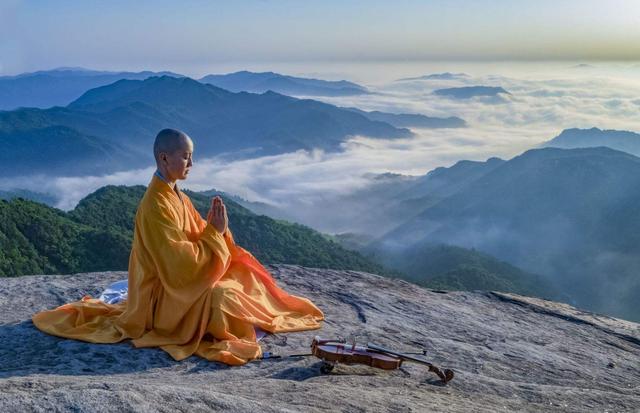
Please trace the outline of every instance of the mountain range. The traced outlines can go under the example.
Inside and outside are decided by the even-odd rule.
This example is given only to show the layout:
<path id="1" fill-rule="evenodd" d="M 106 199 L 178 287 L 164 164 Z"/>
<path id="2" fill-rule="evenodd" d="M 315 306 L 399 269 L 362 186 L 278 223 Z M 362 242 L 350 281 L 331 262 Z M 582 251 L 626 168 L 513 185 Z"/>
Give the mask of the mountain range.
<path id="1" fill-rule="evenodd" d="M 640 319 L 636 298 L 640 292 L 640 277 L 636 274 L 640 264 L 640 222 L 636 208 L 640 201 L 640 158 L 605 147 L 574 149 L 547 148 L 530 150 L 508 161 L 495 160 L 470 165 L 469 174 L 461 173 L 460 179 L 452 180 L 453 171 L 443 170 L 429 178 L 445 178 L 444 182 L 459 182 L 458 186 L 445 185 L 446 192 L 438 192 L 437 180 L 431 192 L 427 189 L 433 182 L 425 178 L 425 197 L 411 200 L 411 205 L 421 205 L 421 212 L 395 214 L 408 218 L 367 246 L 379 250 L 402 250 L 427 243 L 442 243 L 477 249 L 517 266 L 528 272 L 545 275 L 570 296 L 569 302 L 586 308 L 635 320 Z"/>
<path id="2" fill-rule="evenodd" d="M 80 68 L 60 68 L 56 69 L 26 73 L 14 76 L 0 76 L 0 110 L 10 110 L 22 107 L 29 107 L 46 108 L 54 106 L 65 106 L 82 95 L 86 91 L 93 88 L 109 84 L 121 79 L 142 80 L 154 76 L 168 76 L 181 77 L 181 75 L 170 72 L 153 72 L 149 71 L 135 72 L 121 72 L 97 71 Z"/>
<path id="3" fill-rule="evenodd" d="M 13 76 L 0 76 L 0 110 L 11 110 L 23 107 L 48 108 L 54 106 L 66 106 L 88 90 L 125 79 L 132 80 L 143 80 L 153 76 L 185 77 L 183 75 L 167 71 L 156 72 L 148 71 L 135 72 L 123 71 L 104 71 L 70 67 L 62 67 L 54 69 L 25 73 Z M 349 96 L 369 93 L 366 87 L 344 80 L 334 81 L 297 77 L 270 72 L 257 73 L 246 71 L 240 71 L 234 73 L 204 76 L 200 81 L 234 92 L 246 91 L 256 93 L 263 93 L 269 90 L 287 95 L 302 96 Z"/>
<path id="4" fill-rule="evenodd" d="M 349 231 L 381 236 L 389 229 L 398 225 L 399 220 L 395 218 L 398 214 L 391 211 L 404 211 L 400 216 L 404 219 L 416 215 L 432 205 L 470 186 L 474 181 L 507 161 L 493 156 L 485 161 L 462 160 L 449 167 L 438 167 L 421 176 L 412 176 L 386 173 L 372 176 L 368 185 L 336 201 L 351 205 L 348 209 L 357 211 L 356 215 L 347 217 L 345 221 L 336 221 L 335 232 L 340 228 L 348 228 Z M 633 154 L 633 149 L 636 141 L 640 141 L 640 134 L 627 131 L 593 129 L 566 129 L 559 136 L 544 143 L 541 147 L 568 147 L 573 148 L 605 146 Z M 355 202 L 360 198 L 363 204 L 377 204 L 379 207 L 366 213 L 359 211 Z"/>
<path id="5" fill-rule="evenodd" d="M 629 153 L 640 157 L 640 134 L 631 131 L 613 130 L 604 130 L 594 127 L 589 129 L 583 129 L 575 128 L 563 130 L 558 136 L 542 144 L 541 147 L 574 148 L 593 147 L 604 146 Z"/>
<path id="6" fill-rule="evenodd" d="M 414 127 L 421 128 L 458 128 L 467 126 L 466 122 L 462 119 L 454 116 L 445 118 L 431 117 L 421 114 L 393 113 L 389 113 L 377 111 L 365 111 L 352 107 L 347 109 L 355 112 L 361 114 L 371 120 L 384 122 L 400 128 L 410 128 Z"/>
<path id="7" fill-rule="evenodd" d="M 403 78 L 396 80 L 399 81 L 404 81 L 427 80 L 456 80 L 469 78 L 469 75 L 462 73 L 442 72 L 444 73 L 437 73 L 425 75 L 417 77 Z"/>
<path id="8" fill-rule="evenodd" d="M 353 135 L 363 135 L 376 138 L 397 138 L 413 136 L 411 131 L 394 127 L 388 123 L 371 120 L 360 114 L 328 104 L 308 99 L 298 99 L 273 92 L 254 94 L 245 92 L 235 93 L 184 77 L 161 76 L 138 80 L 122 80 L 90 90 L 67 106 L 45 109 L 29 108 L 0 112 L 0 173 L 7 176 L 41 173 L 63 173 L 75 175 L 98 174 L 153 165 L 151 148 L 155 134 L 161 129 L 169 126 L 183 130 L 195 139 L 198 157 L 209 157 L 229 153 L 244 157 L 285 153 L 297 150 L 318 148 L 330 151 L 341 151 L 341 143 Z"/>
<path id="9" fill-rule="evenodd" d="M 363 86 L 345 80 L 333 81 L 296 77 L 270 72 L 260 72 L 240 71 L 226 74 L 211 74 L 199 79 L 201 82 L 210 84 L 234 92 L 245 91 L 255 93 L 261 93 L 272 91 L 287 95 L 302 96 L 344 96 L 368 94 L 368 90 Z"/>

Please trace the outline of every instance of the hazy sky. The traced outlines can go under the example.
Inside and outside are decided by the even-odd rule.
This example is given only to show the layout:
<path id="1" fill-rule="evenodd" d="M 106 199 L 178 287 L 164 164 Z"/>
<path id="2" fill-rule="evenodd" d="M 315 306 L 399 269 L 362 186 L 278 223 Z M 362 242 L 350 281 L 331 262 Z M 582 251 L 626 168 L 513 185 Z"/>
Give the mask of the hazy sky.
<path id="1" fill-rule="evenodd" d="M 62 66 L 79 66 L 102 69 L 169 69 L 192 75 L 202 75 L 211 67 L 234 64 L 239 68 L 262 62 L 307 61 L 419 60 L 424 59 L 459 60 L 527 60 L 550 59 L 585 60 L 640 60 L 640 2 L 635 0 L 573 0 L 501 1 L 497 0 L 403 1 L 194 1 L 100 1 L 92 0 L 74 1 L 0 0 L 0 73 L 8 74 Z"/>

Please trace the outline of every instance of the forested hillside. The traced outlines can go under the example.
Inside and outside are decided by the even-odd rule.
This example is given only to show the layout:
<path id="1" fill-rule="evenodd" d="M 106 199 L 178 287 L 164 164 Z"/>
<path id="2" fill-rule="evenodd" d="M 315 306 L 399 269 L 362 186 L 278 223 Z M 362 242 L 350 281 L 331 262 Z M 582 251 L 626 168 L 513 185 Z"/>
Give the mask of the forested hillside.
<path id="1" fill-rule="evenodd" d="M 16 276 L 30 274 L 75 273 L 79 272 L 127 269 L 136 207 L 145 190 L 144 186 L 106 186 L 84 198 L 75 209 L 67 213 L 43 204 L 19 198 L 0 202 L 0 276 Z M 345 249 L 336 242 L 305 226 L 272 219 L 266 216 L 257 215 L 226 198 L 230 225 L 237 243 L 247 249 L 262 262 L 299 264 L 312 267 L 359 270 L 377 273 L 385 273 L 384 269 L 356 252 Z M 197 193 L 187 192 L 200 212 L 205 216 L 209 205 L 209 197 Z"/>

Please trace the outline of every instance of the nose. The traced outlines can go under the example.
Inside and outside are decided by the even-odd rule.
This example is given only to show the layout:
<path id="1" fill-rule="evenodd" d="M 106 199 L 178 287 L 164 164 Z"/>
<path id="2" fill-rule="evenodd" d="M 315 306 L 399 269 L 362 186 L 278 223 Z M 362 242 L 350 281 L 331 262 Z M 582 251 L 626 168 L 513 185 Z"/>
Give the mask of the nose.
<path id="1" fill-rule="evenodd" d="M 187 166 L 190 167 L 193 165 L 192 159 L 193 158 L 189 157 Z"/>

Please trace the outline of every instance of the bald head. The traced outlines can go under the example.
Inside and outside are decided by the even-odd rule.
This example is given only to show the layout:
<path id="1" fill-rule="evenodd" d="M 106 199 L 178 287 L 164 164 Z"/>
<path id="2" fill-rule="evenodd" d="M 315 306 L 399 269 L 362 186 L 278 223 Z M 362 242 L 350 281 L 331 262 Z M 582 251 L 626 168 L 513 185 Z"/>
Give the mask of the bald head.
<path id="1" fill-rule="evenodd" d="M 156 137 L 154 144 L 154 155 L 158 170 L 164 178 L 173 187 L 176 179 L 186 179 L 192 165 L 193 143 L 189 136 L 179 130 L 171 129 L 163 129 Z"/>
<path id="2" fill-rule="evenodd" d="M 192 145 L 192 142 L 189 136 L 184 132 L 174 129 L 162 129 L 157 135 L 155 139 L 153 150 L 156 161 L 158 164 L 160 161 L 160 154 L 162 153 L 171 154 L 187 146 Z"/>

